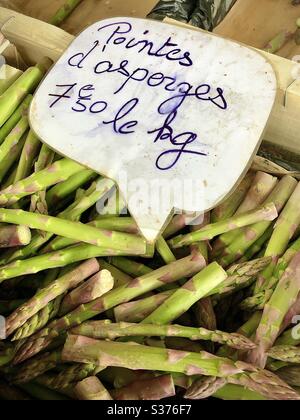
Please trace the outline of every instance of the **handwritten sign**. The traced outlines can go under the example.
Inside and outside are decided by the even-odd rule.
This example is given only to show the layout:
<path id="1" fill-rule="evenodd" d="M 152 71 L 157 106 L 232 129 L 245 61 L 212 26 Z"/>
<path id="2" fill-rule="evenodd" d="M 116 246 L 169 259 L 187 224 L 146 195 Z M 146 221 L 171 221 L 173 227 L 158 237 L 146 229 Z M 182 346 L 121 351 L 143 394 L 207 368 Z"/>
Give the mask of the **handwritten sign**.
<path id="1" fill-rule="evenodd" d="M 276 92 L 276 77 L 270 64 L 257 52 L 233 42 L 225 40 L 208 33 L 189 30 L 153 21 L 130 18 L 113 18 L 96 23 L 81 33 L 55 65 L 38 90 L 31 108 L 31 124 L 37 135 L 51 147 L 59 152 L 116 181 L 125 197 L 130 211 L 145 236 L 153 241 L 164 225 L 173 209 L 203 212 L 215 206 L 230 193 L 246 170 L 260 143 L 261 138 L 274 103 Z"/>

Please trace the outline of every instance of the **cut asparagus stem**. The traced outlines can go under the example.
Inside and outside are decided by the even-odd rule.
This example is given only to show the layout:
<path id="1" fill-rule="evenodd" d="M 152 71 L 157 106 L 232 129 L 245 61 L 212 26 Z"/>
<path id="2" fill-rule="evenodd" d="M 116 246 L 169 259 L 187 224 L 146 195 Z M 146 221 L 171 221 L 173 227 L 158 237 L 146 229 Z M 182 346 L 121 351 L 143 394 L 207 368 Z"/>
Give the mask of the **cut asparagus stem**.
<path id="1" fill-rule="evenodd" d="M 18 107 L 28 94 L 33 92 L 49 68 L 52 64 L 51 60 L 45 58 L 37 66 L 27 69 L 0 97 L 0 126 L 2 126 L 11 116 L 16 109 Z"/>
<path id="2" fill-rule="evenodd" d="M 0 226 L 0 248 L 10 248 L 14 247 L 27 245 L 30 243 L 31 239 L 31 233 L 28 227 L 24 226 L 19 226 L 10 225 L 6 226 Z"/>
<path id="3" fill-rule="evenodd" d="M 204 267 L 206 263 L 203 257 L 196 253 L 156 270 L 151 273 L 136 279 L 116 289 L 90 303 L 83 305 L 64 317 L 51 323 L 48 328 L 43 330 L 31 338 L 20 350 L 14 362 L 18 363 L 31 357 L 39 352 L 50 344 L 57 335 L 64 331 L 82 323 L 98 315 L 123 303 L 128 302 L 153 290 L 157 289 L 166 284 L 173 283 L 184 277 L 189 277 L 197 273 Z"/>
<path id="4" fill-rule="evenodd" d="M 114 280 L 109 271 L 105 270 L 102 270 L 76 289 L 69 293 L 64 299 L 61 305 L 59 315 L 63 316 L 83 304 L 88 303 L 104 295 L 113 289 L 114 285 Z"/>
<path id="5" fill-rule="evenodd" d="M 68 159 L 62 159 L 45 169 L 32 175 L 29 177 L 16 183 L 1 191 L 0 196 L 0 205 L 3 206 L 11 205 L 17 202 L 24 197 L 34 194 L 35 192 L 42 191 L 49 187 L 65 180 L 75 173 L 80 171 L 84 168 L 82 166 Z"/>
<path id="6" fill-rule="evenodd" d="M 109 393 L 97 377 L 90 377 L 77 384 L 75 387 L 75 392 L 79 400 L 111 400 L 113 399 Z"/>
<path id="7" fill-rule="evenodd" d="M 184 246 L 190 245 L 196 242 L 201 241 L 213 239 L 216 236 L 229 231 L 242 227 L 251 225 L 257 223 L 261 221 L 272 221 L 277 218 L 278 214 L 275 206 L 272 202 L 259 209 L 250 212 L 245 214 L 236 216 L 228 220 L 223 221 L 207 226 L 200 230 L 186 235 L 182 235 L 175 238 L 169 241 L 170 245 L 174 248 L 178 248 Z"/>
<path id="8" fill-rule="evenodd" d="M 299 347 L 287 346 L 275 346 L 268 351 L 268 356 L 274 359 L 290 363 L 299 364 L 300 362 L 300 349 Z"/>
<path id="9" fill-rule="evenodd" d="M 300 264 L 300 253 L 298 253 L 292 260 L 284 274 L 277 285 L 276 289 L 269 302 L 265 307 L 261 321 L 256 334 L 256 343 L 258 347 L 250 353 L 249 360 L 256 365 L 263 367 L 266 365 L 267 357 L 266 353 L 268 352 L 275 342 L 280 332 L 280 329 L 286 315 L 296 300 L 300 291 L 300 272 L 299 268 Z"/>
<path id="10" fill-rule="evenodd" d="M 96 259 L 92 259 L 85 262 L 76 269 L 58 279 L 47 287 L 37 292 L 37 294 L 30 300 L 19 308 L 7 318 L 6 325 L 7 336 L 11 335 L 15 330 L 23 325 L 30 318 L 42 309 L 50 302 L 65 292 L 75 287 L 88 277 L 92 275 L 99 270 L 99 265 Z"/>
<path id="11" fill-rule="evenodd" d="M 23 73 L 22 71 L 8 65 L 5 64 L 1 66 L 0 73 L 0 95 L 2 95 Z"/>
<path id="12" fill-rule="evenodd" d="M 250 340 L 240 335 L 227 333 L 219 331 L 210 331 L 203 328 L 198 328 L 186 327 L 178 325 L 169 325 L 163 326 L 155 324 L 126 324 L 128 323 L 113 324 L 109 321 L 95 321 L 85 323 L 71 330 L 72 334 L 85 336 L 87 337 L 99 339 L 108 339 L 113 340 L 120 337 L 142 336 L 156 337 L 154 336 L 163 337 L 177 337 L 188 338 L 194 341 L 200 340 L 213 342 L 222 344 L 226 344 L 230 347 L 243 350 L 253 349 L 256 346 Z"/>
<path id="13" fill-rule="evenodd" d="M 230 218 L 233 216 L 245 197 L 254 180 L 255 174 L 254 172 L 249 172 L 243 179 L 232 195 L 220 205 L 212 211 L 212 223 L 216 223 Z"/>
<path id="14" fill-rule="evenodd" d="M 0 221 L 6 223 L 22 224 L 28 226 L 33 229 L 38 229 L 61 236 L 72 239 L 78 242 L 83 242 L 98 246 L 119 250 L 125 249 L 124 250 L 142 255 L 146 253 L 146 241 L 141 237 L 134 235 L 124 233 L 102 230 L 80 223 L 44 215 L 18 210 L 0 209 Z"/>
<path id="15" fill-rule="evenodd" d="M 98 259 L 101 269 L 105 269 L 109 271 L 114 279 L 114 288 L 117 288 L 131 281 L 132 281 L 133 278 L 105 261 L 106 260 L 100 259 L 102 260 Z"/>
<path id="16" fill-rule="evenodd" d="M 252 390 L 256 391 L 259 389 L 263 396 L 271 399 L 300 400 L 300 396 L 291 388 L 272 373 L 259 369 L 242 362 L 234 362 L 229 359 L 219 358 L 205 352 L 196 353 L 182 352 L 174 350 L 144 346 L 135 344 L 127 344 L 94 340 L 86 337 L 70 335 L 65 344 L 62 357 L 66 361 L 74 361 L 82 363 L 98 363 L 106 365 L 123 367 L 135 370 L 145 370 L 183 373 L 189 376 L 198 374 L 208 376 L 213 376 L 222 378 L 226 378 L 232 383 L 238 382 Z"/>
<path id="17" fill-rule="evenodd" d="M 246 251 L 244 255 L 239 261 L 240 263 L 245 262 L 250 260 L 254 257 L 260 252 L 261 252 L 264 246 L 269 240 L 271 237 L 273 233 L 274 226 L 272 224 L 259 239 L 247 250 Z"/>
<path id="18" fill-rule="evenodd" d="M 111 393 L 115 401 L 116 400 L 123 400 L 127 401 L 142 400 L 150 400 L 155 401 L 173 397 L 176 393 L 173 379 L 171 375 L 163 375 L 155 378 L 147 379 L 136 381 L 124 387 L 117 390 L 112 391 Z"/>
<path id="19" fill-rule="evenodd" d="M 65 4 L 57 10 L 57 11 L 54 16 L 50 19 L 49 23 L 55 26 L 60 26 L 68 17 L 75 9 L 81 2 L 83 0 L 65 0 Z"/>
<path id="20" fill-rule="evenodd" d="M 184 285 L 184 286 L 179 289 L 172 295 L 157 309 L 142 322 L 146 324 L 168 324 L 175 320 L 190 309 L 197 301 L 206 296 L 227 278 L 226 272 L 216 263 L 212 263 Z"/>

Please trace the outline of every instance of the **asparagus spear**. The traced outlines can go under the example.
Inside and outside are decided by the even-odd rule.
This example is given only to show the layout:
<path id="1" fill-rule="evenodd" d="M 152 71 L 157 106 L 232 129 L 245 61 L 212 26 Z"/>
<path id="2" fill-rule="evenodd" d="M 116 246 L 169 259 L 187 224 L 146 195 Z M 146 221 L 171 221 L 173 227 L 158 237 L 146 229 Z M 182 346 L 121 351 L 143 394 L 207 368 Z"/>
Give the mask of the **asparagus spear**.
<path id="1" fill-rule="evenodd" d="M 163 324 L 167 324 L 175 320 L 190 309 L 198 300 L 206 296 L 227 278 L 226 272 L 216 263 L 212 263 L 184 285 L 184 286 L 179 289 L 172 295 L 157 309 L 142 322 L 144 323 Z"/>
<path id="2" fill-rule="evenodd" d="M 165 264 L 169 264 L 177 260 L 176 259 L 176 258 L 165 240 L 161 235 L 157 240 L 156 243 L 156 249 L 159 254 L 163 260 Z"/>
<path id="3" fill-rule="evenodd" d="M 194 312 L 196 317 L 197 323 L 199 326 L 210 330 L 213 330 L 217 329 L 217 321 L 215 313 L 212 299 L 209 297 L 201 299 L 196 303 L 194 307 Z"/>
<path id="4" fill-rule="evenodd" d="M 14 183 L 15 183 L 29 176 L 30 175 L 34 160 L 40 148 L 41 144 L 39 140 L 32 130 L 30 130 L 27 136 L 23 149 L 17 169 L 16 174 L 14 179 Z"/>
<path id="5" fill-rule="evenodd" d="M 115 400 L 123 400 L 127 401 L 142 400 L 150 400 L 154 401 L 172 397 L 175 396 L 175 388 L 173 379 L 171 375 L 163 375 L 154 378 L 135 381 L 128 385 L 122 388 L 112 391 L 111 394 Z"/>
<path id="6" fill-rule="evenodd" d="M 55 26 L 60 26 L 68 17 L 75 9 L 81 2 L 83 0 L 65 0 L 65 4 L 57 10 L 57 11 L 54 16 L 50 19 L 49 23 Z"/>
<path id="7" fill-rule="evenodd" d="M 94 205 L 97 200 L 109 190 L 111 186 L 111 181 L 102 179 L 96 189 L 96 184 L 92 184 L 91 188 L 87 191 L 86 195 L 76 201 L 65 210 L 58 214 L 59 218 L 77 221 L 84 212 Z M 32 256 L 41 246 L 49 241 L 53 235 L 50 233 L 41 235 L 38 233 L 33 236 L 31 243 L 27 247 L 18 250 L 8 257 L 5 262 L 8 263 L 19 258 L 23 259 L 26 257 Z M 56 248 L 59 250 L 74 244 L 76 241 L 67 239 L 67 238 L 58 237 L 48 244 L 42 251 L 44 253 L 50 252 Z"/>
<path id="8" fill-rule="evenodd" d="M 274 54 L 280 50 L 293 36 L 293 33 L 285 30 L 276 35 L 264 48 L 264 51 Z"/>
<path id="9" fill-rule="evenodd" d="M 4 225 L 6 226 L 0 226 L 0 248 L 10 248 L 20 246 L 28 245 L 31 240 L 31 233 L 28 227 L 24 226 Z"/>
<path id="10" fill-rule="evenodd" d="M 80 171 L 84 167 L 68 159 L 63 159 L 56 162 L 45 169 L 32 175 L 31 176 L 12 185 L 0 192 L 0 205 L 3 206 L 11 205 L 17 202 L 22 198 L 33 194 L 38 191 L 42 191 L 51 186 L 65 180 L 75 173 Z"/>
<path id="11" fill-rule="evenodd" d="M 49 68 L 52 64 L 51 60 L 44 58 L 37 66 L 29 68 L 0 96 L 0 126 L 2 126 L 11 116 L 16 109 L 21 103 L 29 93 L 33 92 Z"/>
<path id="12" fill-rule="evenodd" d="M 33 229 L 39 229 L 44 231 L 72 239 L 78 242 L 85 242 L 94 245 L 119 250 L 125 250 L 130 252 L 132 249 L 132 254 L 138 253 L 141 255 L 145 254 L 146 250 L 146 243 L 144 239 L 135 235 L 110 231 L 101 230 L 81 223 L 45 215 L 42 215 L 21 210 L 0 209 L 0 222 L 9 223 L 22 224 L 28 226 Z"/>
<path id="13" fill-rule="evenodd" d="M 257 223 L 261 221 L 272 221 L 277 218 L 278 214 L 275 205 L 272 203 L 266 205 L 263 207 L 242 215 L 239 215 L 227 220 L 215 223 L 216 224 L 209 225 L 198 231 L 184 235 L 179 236 L 169 241 L 170 245 L 174 248 L 178 248 L 183 246 L 190 245 L 196 242 L 200 241 L 213 239 L 214 237 L 226 232 L 228 232 L 238 228 L 251 225 Z"/>
<path id="14" fill-rule="evenodd" d="M 290 198 L 275 225 L 273 233 L 268 245 L 265 255 L 274 257 L 281 256 L 285 252 L 290 241 L 294 235 L 300 223 L 300 184 L 299 182 L 296 188 Z M 255 291 L 258 292 L 263 288 L 264 284 L 272 275 L 276 265 L 277 260 L 274 258 L 273 264 L 259 277 Z"/>
<path id="15" fill-rule="evenodd" d="M 299 268 L 300 260 L 300 251 L 292 260 L 278 284 L 276 289 L 269 302 L 265 307 L 261 321 L 256 334 L 257 349 L 253 350 L 248 359 L 255 364 L 264 367 L 266 363 L 267 358 L 266 354 L 274 344 L 279 334 L 282 323 L 286 315 L 291 307 L 295 302 L 300 291 L 300 272 Z"/>
<path id="16" fill-rule="evenodd" d="M 189 277 L 200 271 L 206 264 L 204 258 L 198 254 L 194 254 L 182 259 L 156 270 L 151 273 L 136 279 L 114 290 L 90 303 L 83 305 L 64 317 L 51 323 L 48 328 L 43 330 L 31 338 L 20 350 L 15 359 L 15 363 L 18 363 L 29 358 L 38 353 L 50 343 L 60 333 L 84 322 L 103 312 L 141 296 L 166 284 L 175 282 L 184 277 Z"/>
<path id="17" fill-rule="evenodd" d="M 111 264 L 121 270 L 125 273 L 133 277 L 139 277 L 151 273 L 153 270 L 150 268 L 141 263 L 138 263 L 134 261 L 127 258 L 121 257 L 111 257 L 110 260 Z"/>
<path id="18" fill-rule="evenodd" d="M 235 215 L 243 214 L 255 209 L 261 205 L 262 205 L 275 187 L 278 181 L 277 178 L 270 175 L 264 172 L 258 171 L 248 192 L 245 198 L 237 210 Z M 219 249 L 224 247 L 232 243 L 235 238 L 238 237 L 241 232 L 240 230 L 236 230 L 223 234 L 218 239 L 214 245 L 214 249 Z"/>
<path id="19" fill-rule="evenodd" d="M 276 360 L 280 360 L 281 361 L 290 363 L 299 364 L 300 362 L 300 349 L 299 347 L 287 346 L 276 346 L 271 348 L 268 352 L 268 356 Z"/>
<path id="20" fill-rule="evenodd" d="M 113 399 L 109 393 L 97 377 L 90 377 L 78 383 L 75 387 L 75 392 L 79 400 L 111 400 Z"/>
<path id="21" fill-rule="evenodd" d="M 63 182 L 56 185 L 49 190 L 46 195 L 46 199 L 48 206 L 51 210 L 56 210 L 63 200 L 69 196 L 81 187 L 89 182 L 94 180 L 97 176 L 92 170 L 87 169 L 83 169 L 83 170 L 76 173 Z"/>
<path id="22" fill-rule="evenodd" d="M 291 388 L 272 373 L 256 368 L 243 362 L 234 362 L 229 359 L 220 358 L 205 352 L 195 353 L 184 352 L 173 350 L 145 346 L 133 344 L 129 344 L 101 341 L 94 340 L 86 337 L 69 335 L 65 345 L 62 356 L 65 361 L 72 361 L 88 363 L 95 362 L 105 365 L 124 367 L 135 370 L 138 369 L 145 370 L 183 373 L 189 376 L 198 374 L 208 376 L 213 376 L 222 378 L 226 378 L 232 383 L 239 382 L 250 389 L 255 391 L 259 390 L 263 395 L 271 399 L 300 400 L 300 396 Z"/>
<path id="23" fill-rule="evenodd" d="M 27 95 L 24 100 L 14 112 L 10 118 L 7 121 L 0 129 L 0 143 L 1 145 L 6 138 L 11 132 L 16 125 L 17 125 L 21 118 L 27 116 L 29 107 L 32 100 L 32 95 Z"/>
<path id="24" fill-rule="evenodd" d="M 16 384 L 28 383 L 44 373 L 55 368 L 57 364 L 61 363 L 61 350 L 57 350 L 59 351 L 54 351 L 50 353 L 45 353 L 27 362 L 20 366 L 15 374 L 11 377 L 11 381 Z"/>
<path id="25" fill-rule="evenodd" d="M 185 398 L 189 399 L 194 400 L 206 399 L 212 396 L 221 389 L 227 384 L 227 380 L 225 378 L 209 377 L 201 377 L 195 381 L 185 394 Z"/>
<path id="26" fill-rule="evenodd" d="M 37 313 L 50 302 L 68 290 L 74 288 L 84 280 L 99 270 L 99 265 L 96 259 L 92 259 L 86 261 L 77 268 L 54 282 L 44 289 L 40 290 L 33 298 L 19 308 L 7 318 L 6 324 L 7 336 L 11 335 L 15 330 L 23 325 L 26 321 Z"/>
<path id="27" fill-rule="evenodd" d="M 90 302 L 104 295 L 114 288 L 114 280 L 109 271 L 105 270 L 102 270 L 76 289 L 72 291 L 66 296 L 62 302 L 60 310 L 59 315 L 62 316 L 70 312 L 80 305 Z"/>
<path id="28" fill-rule="evenodd" d="M 36 314 L 29 319 L 25 324 L 18 328 L 14 335 L 11 339 L 11 341 L 17 341 L 22 340 L 31 336 L 36 332 L 40 330 L 46 325 L 47 325 L 49 321 L 53 319 L 58 315 L 62 299 L 63 299 L 63 295 L 62 295 L 50 302 L 42 309 Z"/>
<path id="29" fill-rule="evenodd" d="M 51 389 L 58 390 L 64 390 L 70 387 L 73 387 L 76 383 L 81 381 L 87 378 L 98 374 L 105 369 L 101 367 L 94 364 L 74 364 L 70 365 L 62 365 L 57 367 L 58 372 L 53 374 L 42 375 L 35 379 L 39 383 Z"/>
<path id="30" fill-rule="evenodd" d="M 169 298 L 173 294 L 174 294 L 176 289 L 156 294 L 147 298 L 127 303 L 125 303 L 114 308 L 114 315 L 117 322 L 141 322 Z"/>
<path id="31" fill-rule="evenodd" d="M 219 390 L 214 394 L 214 398 L 217 398 L 223 400 L 227 400 L 236 401 L 240 400 L 245 401 L 252 401 L 250 400 L 257 401 L 265 400 L 268 398 L 265 398 L 260 394 L 256 392 L 250 390 L 244 387 L 239 385 L 228 384 Z"/>
<path id="32" fill-rule="evenodd" d="M 221 265 L 225 267 L 231 264 L 242 256 L 246 250 L 256 242 L 266 231 L 272 223 L 267 221 L 255 224 L 245 230 L 242 235 L 238 238 L 231 244 L 225 249 L 223 257 L 219 261 Z M 297 185 L 297 181 L 293 178 L 289 176 L 284 176 L 277 185 L 272 192 L 268 198 L 268 202 L 270 200 L 275 203 L 276 208 L 278 213 L 279 214 L 289 199 L 291 195 L 295 189 Z"/>
<path id="33" fill-rule="evenodd" d="M 19 260 L 0 268 L 0 282 L 25 275 L 34 274 L 46 270 L 54 268 L 62 267 L 91 258 L 118 255 L 128 255 L 133 253 L 121 251 L 116 251 L 109 249 L 87 244 L 81 244 L 59 251 L 34 257 L 24 260 Z"/>
<path id="34" fill-rule="evenodd" d="M 277 375 L 284 381 L 288 384 L 293 387 L 300 387 L 300 366 L 298 365 L 290 365 L 292 366 L 287 366 L 278 370 Z"/>
<path id="35" fill-rule="evenodd" d="M 248 172 L 239 185 L 227 200 L 226 200 L 218 206 L 212 211 L 212 223 L 216 223 L 230 218 L 234 215 L 238 208 L 241 204 L 253 182 L 255 176 L 255 172 Z"/>
<path id="36" fill-rule="evenodd" d="M 300 250 L 300 237 L 288 249 L 283 256 L 279 260 L 273 272 L 273 267 L 271 267 L 271 272 L 274 275 L 270 276 L 269 270 L 267 274 L 265 272 L 265 278 L 269 277 L 268 281 L 264 281 L 256 284 L 256 288 L 260 291 L 251 297 L 244 300 L 241 305 L 241 308 L 245 310 L 259 310 L 263 309 L 266 303 L 268 302 L 272 295 L 274 290 L 278 283 L 284 272 L 287 268 L 292 259 Z"/>
<path id="37" fill-rule="evenodd" d="M 255 344 L 243 336 L 236 334 L 230 334 L 216 330 L 217 331 L 210 331 L 203 328 L 198 328 L 186 327 L 178 325 L 171 325 L 163 326 L 155 324 L 128 324 L 123 322 L 119 324 L 113 324 L 109 321 L 95 321 L 93 322 L 88 322 L 74 328 L 71 332 L 72 334 L 85 336 L 92 338 L 113 340 L 120 337 L 128 337 L 132 336 L 151 337 L 177 337 L 188 338 L 193 341 L 210 341 L 221 344 L 227 344 L 228 346 L 233 348 L 247 350 L 255 348 Z"/>

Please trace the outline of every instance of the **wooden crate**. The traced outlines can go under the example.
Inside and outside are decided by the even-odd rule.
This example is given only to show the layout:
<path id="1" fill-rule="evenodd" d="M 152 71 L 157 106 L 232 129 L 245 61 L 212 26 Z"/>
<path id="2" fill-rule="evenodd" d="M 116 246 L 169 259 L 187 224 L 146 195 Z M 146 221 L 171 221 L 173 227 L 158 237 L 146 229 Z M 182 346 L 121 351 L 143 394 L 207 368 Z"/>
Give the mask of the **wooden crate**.
<path id="1" fill-rule="evenodd" d="M 65 0 L 53 0 L 44 7 L 44 0 L 12 0 L 14 7 L 27 14 L 43 20 L 36 20 L 32 18 L 11 10 L 0 8 L 0 23 L 3 33 L 11 42 L 15 44 L 27 63 L 34 63 L 43 56 L 48 56 L 56 61 L 73 39 L 73 36 L 61 29 L 49 25 L 42 21 L 48 19 Z M 282 29 L 292 29 L 295 25 L 295 21 L 300 13 L 300 7 L 291 6 L 290 1 L 284 0 L 238 0 L 226 18 L 215 31 L 217 35 L 228 37 L 255 47 L 260 48 Z M 276 55 L 266 54 L 277 74 L 279 87 L 277 100 L 265 134 L 265 140 L 294 153 L 300 154 L 300 80 L 296 80 L 293 76 L 294 62 Z M 145 17 L 152 7 L 156 4 L 157 0 L 86 0 L 65 23 L 64 28 L 72 33 L 76 33 L 97 20 L 108 17 L 124 15 L 130 16 Z M 287 48 L 280 54 L 290 56 L 299 53 L 295 47 L 292 51 Z M 177 21 L 169 21 L 169 23 L 179 25 Z"/>

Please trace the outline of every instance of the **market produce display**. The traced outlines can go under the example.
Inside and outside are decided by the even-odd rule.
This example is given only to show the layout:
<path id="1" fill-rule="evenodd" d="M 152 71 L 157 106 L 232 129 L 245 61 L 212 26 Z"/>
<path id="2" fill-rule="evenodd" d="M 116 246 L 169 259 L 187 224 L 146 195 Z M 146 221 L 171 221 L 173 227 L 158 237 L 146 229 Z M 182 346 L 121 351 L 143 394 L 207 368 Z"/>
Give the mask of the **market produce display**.
<path id="1" fill-rule="evenodd" d="M 267 159 L 257 156 L 248 172 L 228 198 L 205 215 L 200 225 L 189 225 L 190 218 L 183 214 L 175 215 L 155 244 L 146 242 L 129 212 L 122 211 L 125 205 L 114 182 L 51 150 L 39 140 L 29 127 L 28 112 L 35 90 L 52 65 L 50 58 L 45 58 L 0 85 L 0 338 L 0 400 L 160 400 L 171 397 L 193 400 L 212 398 L 227 400 L 300 400 L 300 296 L 300 173 L 282 168 Z M 159 1 L 150 17 L 162 19 L 165 15 L 210 30 L 225 16 L 235 1 L 178 1 Z M 51 21 L 58 26 L 82 1 L 67 1 Z M 284 43 L 287 35 L 279 34 L 266 49 L 275 53 Z M 292 35 L 298 43 L 300 21 L 297 27 Z"/>

